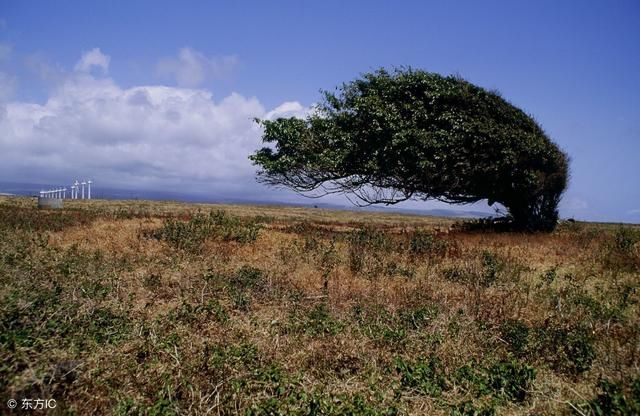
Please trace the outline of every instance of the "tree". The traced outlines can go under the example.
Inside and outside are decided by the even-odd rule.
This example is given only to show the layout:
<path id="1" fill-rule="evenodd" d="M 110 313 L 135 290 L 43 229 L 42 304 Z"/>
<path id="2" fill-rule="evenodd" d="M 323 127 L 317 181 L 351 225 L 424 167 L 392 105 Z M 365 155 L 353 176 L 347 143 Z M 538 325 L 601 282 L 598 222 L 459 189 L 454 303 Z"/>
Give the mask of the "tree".
<path id="1" fill-rule="evenodd" d="M 534 119 L 502 98 L 499 93 L 483 89 L 456 76 L 446 76 L 408 68 L 391 72 L 381 69 L 343 85 L 334 93 L 324 91 L 324 99 L 306 119 L 284 118 L 273 120 L 257 120 L 264 128 L 262 139 L 268 145 L 249 157 L 260 169 L 258 179 L 270 185 L 287 187 L 308 196 L 319 196 L 339 192 L 355 196 L 361 204 L 393 204 L 410 199 L 434 199 L 450 203 L 465 204 L 487 199 L 490 206 L 497 202 L 505 207 L 512 224 L 520 230 L 553 230 L 558 218 L 558 205 L 568 181 L 568 157 L 553 143 Z"/>

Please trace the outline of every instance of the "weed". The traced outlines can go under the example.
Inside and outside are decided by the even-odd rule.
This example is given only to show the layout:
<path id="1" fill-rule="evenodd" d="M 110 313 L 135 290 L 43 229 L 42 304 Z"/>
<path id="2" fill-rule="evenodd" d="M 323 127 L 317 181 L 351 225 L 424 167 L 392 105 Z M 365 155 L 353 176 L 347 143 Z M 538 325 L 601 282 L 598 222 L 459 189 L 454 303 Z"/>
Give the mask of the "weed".
<path id="1" fill-rule="evenodd" d="M 514 402 L 523 402 L 527 396 L 527 392 L 535 378 L 536 372 L 534 368 L 518 361 L 513 360 L 499 362 L 485 368 L 474 362 L 465 365 L 457 369 L 453 374 L 451 381 L 456 385 L 463 388 L 463 391 L 473 394 L 474 397 L 479 397 L 490 394 L 494 395 L 498 400 L 506 400 Z"/>
<path id="2" fill-rule="evenodd" d="M 554 267 L 549 269 L 543 274 L 542 278 L 544 282 L 548 285 L 552 284 L 555 280 L 557 280 L 558 275 L 557 274 L 557 269 L 558 268 Z"/>
<path id="3" fill-rule="evenodd" d="M 450 413 L 451 416 L 492 416 L 496 414 L 496 408 L 495 403 L 475 404 L 471 401 L 466 401 L 452 407 Z"/>
<path id="4" fill-rule="evenodd" d="M 595 357 L 595 350 L 593 344 L 593 336 L 586 329 L 579 327 L 573 327 L 568 329 L 555 327 L 541 327 L 532 331 L 528 348 L 534 356 L 543 357 L 544 361 L 550 363 L 553 369 L 558 372 L 571 375 L 578 375 L 590 369 Z"/>
<path id="5" fill-rule="evenodd" d="M 427 360 L 419 359 L 415 361 L 407 361 L 399 357 L 395 357 L 395 370 L 400 376 L 401 385 L 429 396 L 436 397 L 440 396 L 445 386 L 445 379 L 441 369 L 440 362 L 436 357 L 431 356 Z"/>
<path id="6" fill-rule="evenodd" d="M 500 396 L 515 402 L 523 402 L 527 396 L 527 392 L 536 375 L 535 368 L 516 361 L 511 361 L 507 362 L 501 362 L 494 365 L 488 369 L 488 383 L 491 389 Z"/>
<path id="7" fill-rule="evenodd" d="M 399 414 L 396 406 L 385 406 L 375 403 L 359 394 L 351 395 L 342 394 L 336 395 L 323 393 L 318 391 L 309 393 L 293 391 L 283 397 L 272 397 L 255 404 L 246 412 L 246 416 L 292 415 L 292 416 L 315 415 L 319 416 L 330 415 L 373 416 L 393 416 Z"/>
<path id="8" fill-rule="evenodd" d="M 229 319 L 228 314 L 222 305 L 216 300 L 211 300 L 204 304 L 193 305 L 185 301 L 181 305 L 170 312 L 168 318 L 172 321 L 178 322 L 184 324 L 190 324 L 206 322 L 211 319 L 221 323 L 226 323 Z"/>
<path id="9" fill-rule="evenodd" d="M 430 324 L 437 316 L 439 312 L 438 308 L 435 306 L 424 306 L 414 309 L 410 309 L 410 308 L 399 310 L 398 317 L 402 325 L 406 328 L 416 330 L 421 329 Z"/>
<path id="10" fill-rule="evenodd" d="M 292 333 L 301 333 L 313 336 L 334 336 L 344 329 L 344 324 L 332 316 L 325 303 L 320 303 L 307 311 L 301 316 L 295 312 L 290 315 L 289 320 L 288 331 Z"/>
<path id="11" fill-rule="evenodd" d="M 603 265 L 608 269 L 616 271 L 621 271 L 634 272 L 640 270 L 640 250 L 637 246 L 640 241 L 640 231 L 627 226 L 620 226 L 614 233 L 605 246 L 603 258 Z"/>
<path id="12" fill-rule="evenodd" d="M 182 221 L 171 218 L 166 219 L 160 228 L 151 232 L 151 236 L 164 241 L 175 248 L 193 253 L 197 253 L 201 251 L 204 243 L 208 238 L 215 237 L 223 241 L 235 241 L 242 244 L 254 242 L 257 238 L 261 226 L 253 221 L 244 221 L 236 217 L 227 214 L 223 211 L 213 211 L 206 215 L 198 212 L 187 221 Z"/>
<path id="13" fill-rule="evenodd" d="M 446 241 L 422 230 L 416 230 L 409 234 L 408 251 L 415 256 L 421 256 L 425 255 L 442 257 L 447 253 L 448 245 Z"/>
<path id="14" fill-rule="evenodd" d="M 508 320 L 503 322 L 499 329 L 503 339 L 508 345 L 510 350 L 518 357 L 521 357 L 527 353 L 528 341 L 530 329 L 525 323 L 515 320 Z"/>
<path id="15" fill-rule="evenodd" d="M 626 387 L 623 382 L 617 382 L 604 379 L 599 380 L 598 385 L 599 392 L 595 398 L 586 403 L 581 404 L 579 407 L 583 414 L 589 413 L 595 416 L 616 415 L 635 415 L 640 414 L 640 378 L 636 378 Z"/>

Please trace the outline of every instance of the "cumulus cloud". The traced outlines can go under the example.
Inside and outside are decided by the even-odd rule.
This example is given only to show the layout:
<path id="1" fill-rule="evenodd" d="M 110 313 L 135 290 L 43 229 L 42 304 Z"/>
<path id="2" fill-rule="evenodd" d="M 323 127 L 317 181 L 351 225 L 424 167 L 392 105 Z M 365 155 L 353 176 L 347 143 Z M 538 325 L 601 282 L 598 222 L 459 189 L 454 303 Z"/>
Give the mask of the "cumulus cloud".
<path id="1" fill-rule="evenodd" d="M 109 59 L 97 49 L 83 55 L 78 64 L 79 72 L 71 73 L 54 89 L 44 104 L 25 102 L 7 102 L 0 111 L 0 177 L 15 181 L 22 180 L 59 183 L 66 183 L 76 177 L 92 177 L 97 181 L 114 185 L 156 189 L 162 185 L 194 190 L 217 184 L 232 187 L 252 182 L 256 169 L 246 157 L 260 146 L 260 128 L 252 119 L 305 114 L 307 110 L 297 102 L 287 102 L 269 111 L 254 97 L 246 97 L 235 93 L 214 102 L 211 91 L 154 85 L 123 88 L 110 78 L 97 76 L 84 71 L 95 65 L 106 70 Z"/>
<path id="2" fill-rule="evenodd" d="M 292 117 L 304 118 L 314 110 L 312 108 L 303 106 L 298 102 L 285 102 L 274 109 L 266 113 L 263 118 L 268 120 L 272 120 L 283 117 L 283 118 Z"/>
<path id="3" fill-rule="evenodd" d="M 106 74 L 108 71 L 110 60 L 110 56 L 106 55 L 101 52 L 100 48 L 96 48 L 83 53 L 80 59 L 75 66 L 75 71 L 84 72 L 90 72 L 93 67 L 99 68 Z"/>
<path id="4" fill-rule="evenodd" d="M 200 52 L 188 47 L 183 47 L 179 52 L 177 57 L 167 58 L 160 60 L 156 67 L 156 72 L 159 77 L 174 79 L 178 86 L 185 87 L 195 87 L 200 86 L 205 82 L 209 80 L 225 77 L 236 67 L 238 60 L 235 55 L 218 57 L 208 57 Z"/>

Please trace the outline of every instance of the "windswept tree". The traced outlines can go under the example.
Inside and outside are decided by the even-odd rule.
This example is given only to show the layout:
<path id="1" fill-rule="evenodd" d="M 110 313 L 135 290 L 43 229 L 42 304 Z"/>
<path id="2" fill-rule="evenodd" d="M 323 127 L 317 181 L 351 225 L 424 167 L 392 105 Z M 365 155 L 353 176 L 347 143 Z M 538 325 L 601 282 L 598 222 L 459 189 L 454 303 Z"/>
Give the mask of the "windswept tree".
<path id="1" fill-rule="evenodd" d="M 270 185 L 287 187 L 311 197 L 340 192 L 353 196 L 363 204 L 393 204 L 410 199 L 433 199 L 456 204 L 465 204 L 487 199 L 490 206 L 497 202 L 505 207 L 514 226 L 523 230 L 553 230 L 558 218 L 558 205 L 568 181 L 568 157 L 550 139 L 532 117 L 503 99 L 498 93 L 486 90 L 457 77 L 401 68 L 392 72 L 382 69 L 342 85 L 335 93 L 324 92 L 324 100 L 306 119 L 282 118 L 274 120 L 257 120 L 264 128 L 263 141 L 268 145 L 249 157 L 260 167 L 259 180 Z"/>

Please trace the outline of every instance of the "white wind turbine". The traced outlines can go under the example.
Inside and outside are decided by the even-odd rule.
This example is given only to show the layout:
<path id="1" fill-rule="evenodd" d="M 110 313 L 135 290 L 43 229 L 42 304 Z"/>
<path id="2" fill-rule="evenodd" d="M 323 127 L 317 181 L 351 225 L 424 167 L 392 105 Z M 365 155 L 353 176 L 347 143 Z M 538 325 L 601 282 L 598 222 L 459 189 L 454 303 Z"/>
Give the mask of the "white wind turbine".
<path id="1" fill-rule="evenodd" d="M 91 184 L 94 182 L 91 180 L 89 180 L 85 183 L 87 183 L 88 199 L 91 199 Z"/>
<path id="2" fill-rule="evenodd" d="M 84 181 L 82 182 L 81 183 L 82 188 L 81 190 L 81 194 L 83 201 L 85 198 L 85 188 L 86 182 Z"/>

